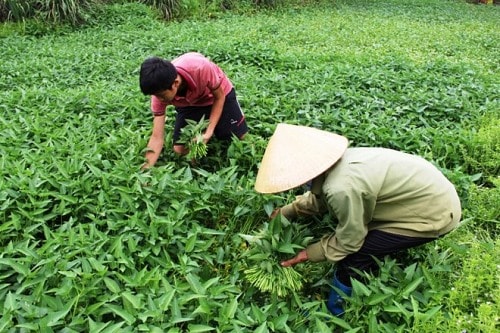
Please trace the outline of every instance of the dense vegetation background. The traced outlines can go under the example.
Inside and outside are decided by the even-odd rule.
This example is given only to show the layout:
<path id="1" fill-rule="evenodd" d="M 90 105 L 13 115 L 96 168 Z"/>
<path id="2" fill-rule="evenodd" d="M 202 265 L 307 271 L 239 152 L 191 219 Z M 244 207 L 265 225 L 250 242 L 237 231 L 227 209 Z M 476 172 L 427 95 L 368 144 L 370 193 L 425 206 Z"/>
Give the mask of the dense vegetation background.
<path id="1" fill-rule="evenodd" d="M 494 332 L 499 330 L 499 232 L 500 200 L 498 171 L 500 158 L 498 6 L 476 6 L 461 1 L 345 0 L 324 2 L 286 4 L 267 11 L 251 6 L 224 12 L 220 7 L 199 7 L 196 18 L 168 22 L 149 4 L 127 2 L 99 4 L 83 23 L 60 24 L 45 16 L 4 23 L 0 29 L 0 171 L 0 332 L 203 332 L 207 331 L 306 332 L 429 332 Z M 253 183 L 268 138 L 279 121 L 312 126 L 346 135 L 354 146 L 383 146 L 418 154 L 436 163 L 457 187 L 464 209 L 462 226 L 448 236 L 401 257 L 385 260 L 380 275 L 371 277 L 365 284 L 356 284 L 344 318 L 330 317 L 322 301 L 328 293 L 332 269 L 330 264 L 302 265 L 295 270 L 303 276 L 303 289 L 281 296 L 253 287 L 244 272 L 257 264 L 248 254 L 263 250 L 248 240 L 257 234 L 274 242 L 271 258 L 291 256 L 288 242 L 300 246 L 335 228 L 329 216 L 292 224 L 268 220 L 269 210 L 293 198 L 294 192 L 267 197 L 254 192 Z M 252 132 L 246 141 L 229 143 L 212 142 L 208 157 L 193 166 L 166 149 L 157 167 L 145 172 L 139 170 L 152 125 L 148 99 L 138 89 L 138 69 L 144 58 L 155 54 L 169 59 L 189 50 L 203 53 L 222 66 L 234 83 Z"/>

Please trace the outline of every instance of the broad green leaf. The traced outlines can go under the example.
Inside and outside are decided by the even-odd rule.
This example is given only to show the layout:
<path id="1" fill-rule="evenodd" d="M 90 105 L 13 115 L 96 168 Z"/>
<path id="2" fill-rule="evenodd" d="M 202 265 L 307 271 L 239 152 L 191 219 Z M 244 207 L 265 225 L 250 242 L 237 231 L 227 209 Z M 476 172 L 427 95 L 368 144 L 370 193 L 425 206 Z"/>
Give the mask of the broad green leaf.
<path id="1" fill-rule="evenodd" d="M 105 328 L 102 332 L 103 333 L 118 333 L 123 332 L 122 326 L 126 325 L 124 324 L 126 323 L 122 321 Z"/>
<path id="2" fill-rule="evenodd" d="M 416 271 L 417 264 L 415 263 L 411 264 L 413 265 L 408 266 L 404 269 L 405 275 L 405 280 L 412 280 L 414 275 Z"/>
<path id="3" fill-rule="evenodd" d="M 246 241 L 251 244 L 254 243 L 260 243 L 260 237 L 255 235 L 237 234 Z"/>
<path id="4" fill-rule="evenodd" d="M 132 325 L 136 320 L 134 316 L 121 307 L 118 306 L 113 304 L 106 304 L 105 307 L 109 309 L 112 312 L 120 317 L 126 321 L 128 325 Z"/>
<path id="5" fill-rule="evenodd" d="M 205 298 L 201 297 L 198 299 L 199 305 L 195 310 L 194 310 L 192 314 L 195 315 L 199 314 L 208 315 L 212 312 L 212 308 L 208 301 Z"/>
<path id="6" fill-rule="evenodd" d="M 173 318 L 171 321 L 172 324 L 175 324 L 187 322 L 195 319 L 196 318 L 188 317 L 179 317 L 177 318 Z"/>
<path id="7" fill-rule="evenodd" d="M 415 280 L 406 286 L 401 293 L 402 296 L 404 297 L 408 297 L 410 293 L 411 293 L 421 284 L 424 279 L 424 277 L 421 277 L 416 280 Z"/>
<path id="8" fill-rule="evenodd" d="M 355 333 L 359 332 L 364 328 L 360 327 L 356 327 L 356 328 L 351 329 L 347 331 L 344 332 L 346 333 Z"/>
<path id="9" fill-rule="evenodd" d="M 238 299 L 240 295 L 237 296 L 232 298 L 230 302 L 225 304 L 222 310 L 225 318 L 232 319 L 234 318 L 236 311 L 238 307 Z"/>
<path id="10" fill-rule="evenodd" d="M 42 326 L 42 324 L 34 323 L 21 323 L 14 326 L 17 328 L 30 330 L 28 331 L 41 331 L 48 330 L 46 325 L 44 324 L 46 326 Z M 39 322 L 41 323 L 44 321 L 42 320 Z"/>
<path id="11" fill-rule="evenodd" d="M 270 216 L 274 210 L 274 206 L 272 204 L 268 203 L 267 202 L 264 206 L 264 209 L 268 217 L 269 216 Z"/>
<path id="12" fill-rule="evenodd" d="M 249 260 L 258 261 L 265 260 L 269 258 L 269 254 L 267 253 L 256 253 L 258 254 L 254 254 L 248 257 Z"/>
<path id="13" fill-rule="evenodd" d="M 328 327 L 328 326 L 322 319 L 316 318 L 315 321 L 315 329 L 319 332 L 330 332 L 332 331 L 330 327 Z"/>
<path id="14" fill-rule="evenodd" d="M 58 271 L 58 273 L 67 277 L 71 278 L 75 278 L 77 275 L 77 273 L 73 271 Z"/>
<path id="15" fill-rule="evenodd" d="M 375 311 L 370 311 L 369 315 L 368 326 L 368 332 L 371 333 L 377 333 L 378 329 L 378 324 L 376 314 L 373 312 Z"/>
<path id="16" fill-rule="evenodd" d="M 331 322 L 347 330 L 353 329 L 352 328 L 346 321 L 339 317 L 335 316 L 331 316 L 329 319 Z"/>
<path id="17" fill-rule="evenodd" d="M 191 234 L 186 241 L 185 248 L 185 252 L 189 253 L 192 252 L 196 243 L 197 238 L 196 234 Z"/>
<path id="18" fill-rule="evenodd" d="M 28 267 L 19 263 L 14 260 L 10 258 L 0 258 L 0 265 L 5 265 L 10 267 L 16 271 L 18 273 L 24 275 L 22 276 L 26 276 L 28 275 L 30 271 Z"/>
<path id="19" fill-rule="evenodd" d="M 114 297 L 106 301 L 103 301 L 92 304 L 87 306 L 86 311 L 87 314 L 93 314 L 94 312 L 99 310 L 102 306 L 110 301 L 112 301 L 115 299 L 113 298 L 118 296 L 115 296 Z"/>
<path id="20" fill-rule="evenodd" d="M 195 333 L 206 332 L 215 330 L 216 329 L 210 326 L 198 324 L 189 324 L 188 327 L 188 331 L 191 333 Z"/>
<path id="21" fill-rule="evenodd" d="M 353 279 L 352 280 L 352 284 L 353 292 L 356 294 L 360 295 L 362 294 L 366 296 L 370 296 L 372 292 L 370 289 L 369 289 L 363 284 L 357 280 Z"/>
<path id="22" fill-rule="evenodd" d="M 389 294 L 373 294 L 369 296 L 366 301 L 367 304 L 372 306 L 380 303 L 392 296 Z"/>
<path id="23" fill-rule="evenodd" d="M 4 313 L 0 318 L 0 332 L 7 332 L 9 327 L 11 327 L 12 323 L 12 314 L 8 313 L 6 314 Z"/>
<path id="24" fill-rule="evenodd" d="M 58 325 L 63 318 L 67 315 L 73 306 L 73 304 L 77 301 L 74 298 L 71 302 L 67 303 L 63 309 L 59 311 L 49 313 L 47 317 L 47 326 L 50 326 L 49 327 Z"/>
<path id="25" fill-rule="evenodd" d="M 104 330 L 110 323 L 110 322 L 105 323 L 101 322 L 96 322 L 91 319 L 93 318 L 90 318 L 88 319 L 89 323 L 89 331 L 91 332 L 98 333 Z"/>
<path id="26" fill-rule="evenodd" d="M 5 299 L 4 305 L 4 309 L 8 311 L 14 311 L 16 310 L 16 306 L 17 304 L 15 295 L 9 291 L 6 296 Z"/>
<path id="27" fill-rule="evenodd" d="M 237 206 L 234 211 L 234 216 L 238 217 L 246 214 L 251 210 L 247 207 L 243 206 Z"/>
<path id="28" fill-rule="evenodd" d="M 95 270 L 100 273 L 103 272 L 107 271 L 106 267 L 96 259 L 92 257 L 87 258 L 87 259 L 94 270 Z"/>
<path id="29" fill-rule="evenodd" d="M 63 201 L 67 201 L 72 204 L 75 204 L 79 201 L 78 200 L 76 197 L 68 195 L 58 193 L 56 196 L 57 198 L 62 200 Z"/>
<path id="30" fill-rule="evenodd" d="M 212 286 L 218 283 L 220 279 L 220 277 L 215 277 L 211 279 L 210 279 L 204 283 L 203 282 L 203 287 L 206 291 L 207 290 Z"/>
<path id="31" fill-rule="evenodd" d="M 192 290 L 196 293 L 203 295 L 207 292 L 206 291 L 200 283 L 199 278 L 196 276 L 190 273 L 186 275 L 186 280 L 189 284 L 190 285 Z"/>
<path id="32" fill-rule="evenodd" d="M 167 311 L 174 296 L 176 292 L 175 289 L 169 289 L 159 300 L 159 304 L 160 308 L 163 312 Z"/>
<path id="33" fill-rule="evenodd" d="M 406 313 L 400 307 L 392 305 L 388 305 L 390 306 L 386 306 L 382 309 L 386 312 L 395 313 Z"/>
<path id="34" fill-rule="evenodd" d="M 265 333 L 269 332 L 269 330 L 267 326 L 267 323 L 265 322 L 263 322 L 260 326 L 255 329 L 254 333 Z"/>
<path id="35" fill-rule="evenodd" d="M 280 245 L 279 246 L 277 250 L 282 253 L 285 253 L 292 254 L 292 255 L 296 253 L 296 247 L 292 244 L 285 243 Z"/>
<path id="36" fill-rule="evenodd" d="M 133 308 L 138 309 L 139 309 L 142 307 L 142 303 L 140 298 L 138 296 L 134 295 L 129 291 L 124 291 L 122 294 L 123 299 L 127 301 L 131 304 Z"/>
<path id="37" fill-rule="evenodd" d="M 443 306 L 439 305 L 434 307 L 422 314 L 420 314 L 420 319 L 423 321 L 421 322 L 425 322 L 432 318 L 442 307 Z"/>
<path id="38" fill-rule="evenodd" d="M 117 282 L 111 278 L 107 277 L 104 277 L 103 279 L 106 286 L 111 292 L 116 294 L 120 293 L 121 289 Z"/>
<path id="39" fill-rule="evenodd" d="M 251 316 L 252 318 L 253 319 L 258 322 L 264 322 L 267 318 L 264 312 L 258 307 L 252 303 L 251 302 L 251 307 L 253 316 Z"/>
<path id="40" fill-rule="evenodd" d="M 285 328 L 286 326 L 287 321 L 289 317 L 289 315 L 287 314 L 283 314 L 273 319 L 272 322 L 275 328 L 275 329 L 280 330 Z"/>
<path id="41" fill-rule="evenodd" d="M 394 301 L 395 306 L 399 309 L 401 313 L 403 313 L 405 317 L 409 318 L 411 315 L 411 314 L 401 303 Z"/>

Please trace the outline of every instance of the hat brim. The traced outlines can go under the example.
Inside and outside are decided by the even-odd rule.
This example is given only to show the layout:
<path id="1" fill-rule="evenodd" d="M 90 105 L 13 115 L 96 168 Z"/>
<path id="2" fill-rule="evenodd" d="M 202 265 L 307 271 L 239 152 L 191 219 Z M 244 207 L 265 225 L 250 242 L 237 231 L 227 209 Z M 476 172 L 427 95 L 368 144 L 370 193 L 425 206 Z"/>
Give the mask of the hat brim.
<path id="1" fill-rule="evenodd" d="M 318 176 L 332 166 L 341 158 L 348 146 L 348 138 L 315 128 L 279 123 L 267 146 L 256 177 L 255 190 L 261 193 L 275 193 L 285 191 L 301 185 Z"/>

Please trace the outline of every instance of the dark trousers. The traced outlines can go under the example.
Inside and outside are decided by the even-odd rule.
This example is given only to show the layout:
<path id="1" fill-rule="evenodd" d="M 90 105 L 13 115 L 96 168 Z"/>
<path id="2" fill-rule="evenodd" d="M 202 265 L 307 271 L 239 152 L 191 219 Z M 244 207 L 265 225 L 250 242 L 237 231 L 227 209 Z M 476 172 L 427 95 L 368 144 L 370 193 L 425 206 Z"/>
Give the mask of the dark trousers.
<path id="1" fill-rule="evenodd" d="M 433 241 L 436 238 L 421 238 L 404 236 L 390 233 L 378 230 L 372 230 L 367 235 L 363 245 L 359 251 L 351 254 L 346 257 L 337 264 L 336 275 L 340 282 L 351 287 L 350 277 L 359 279 L 359 275 L 351 269 L 354 268 L 363 271 L 376 272 L 379 268 L 373 257 L 382 260 L 384 256 L 392 254 Z"/>
<path id="2" fill-rule="evenodd" d="M 233 135 L 239 138 L 243 137 L 248 131 L 247 123 L 236 96 L 234 87 L 226 96 L 221 116 L 214 132 L 215 137 L 225 140 L 231 140 Z M 186 119 L 190 119 L 199 122 L 203 116 L 205 120 L 209 120 L 211 112 L 212 105 L 206 106 L 196 106 L 176 107 L 176 119 L 174 127 L 173 138 L 174 145 L 177 144 L 181 135 L 181 129 L 188 124 L 187 123 Z"/>

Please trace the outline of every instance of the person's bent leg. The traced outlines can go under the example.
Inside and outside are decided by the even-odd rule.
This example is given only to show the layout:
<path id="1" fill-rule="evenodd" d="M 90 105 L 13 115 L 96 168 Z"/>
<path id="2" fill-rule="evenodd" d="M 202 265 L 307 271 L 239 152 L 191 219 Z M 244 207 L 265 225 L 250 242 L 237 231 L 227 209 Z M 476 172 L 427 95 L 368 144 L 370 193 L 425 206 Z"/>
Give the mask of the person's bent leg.
<path id="1" fill-rule="evenodd" d="M 225 140 L 230 140 L 233 136 L 237 137 L 242 140 L 248 131 L 245 117 L 238 102 L 234 89 L 226 95 L 222 113 L 214 133 L 217 138 Z"/>
<path id="2" fill-rule="evenodd" d="M 376 272 L 379 268 L 375 258 L 382 260 L 384 256 L 424 244 L 436 240 L 433 238 L 421 238 L 411 237 L 389 233 L 378 230 L 372 230 L 367 235 L 361 249 L 357 252 L 349 255 L 338 263 L 336 269 L 332 285 L 350 297 L 351 289 L 351 278 L 357 279 L 361 278 L 353 268 L 363 272 Z M 333 288 L 330 293 L 329 301 L 332 305 L 328 307 L 333 314 L 338 315 L 343 314 L 342 296 Z"/>
<path id="3" fill-rule="evenodd" d="M 350 287 L 350 278 L 360 278 L 352 268 L 356 269 L 363 272 L 376 272 L 379 268 L 374 258 L 381 260 L 387 255 L 389 255 L 433 241 L 436 238 L 428 238 L 410 237 L 386 232 L 378 230 L 372 230 L 367 235 L 362 246 L 358 252 L 350 254 L 338 263 L 337 269 L 339 280 Z"/>

